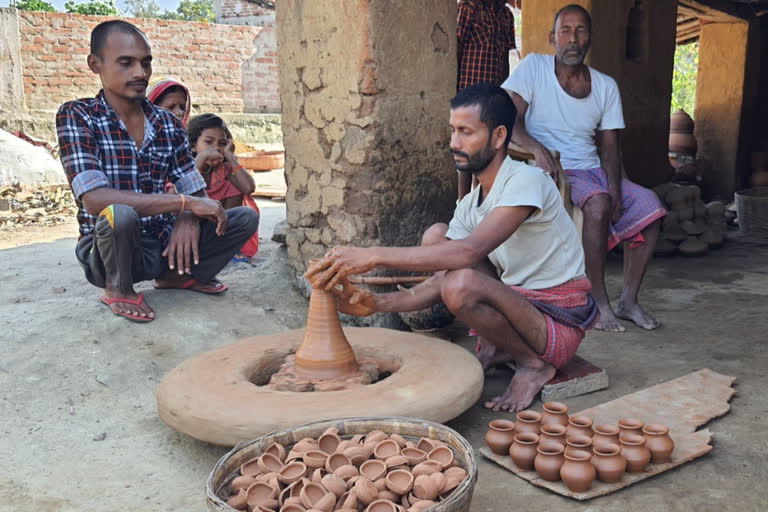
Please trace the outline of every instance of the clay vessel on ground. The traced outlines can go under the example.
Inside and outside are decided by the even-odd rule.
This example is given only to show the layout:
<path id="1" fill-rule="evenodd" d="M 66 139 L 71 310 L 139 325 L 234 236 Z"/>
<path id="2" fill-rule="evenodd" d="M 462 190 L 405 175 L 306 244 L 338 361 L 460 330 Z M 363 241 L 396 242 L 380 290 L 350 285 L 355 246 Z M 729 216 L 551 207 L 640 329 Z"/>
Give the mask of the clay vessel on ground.
<path id="1" fill-rule="evenodd" d="M 649 450 L 645 445 L 647 440 L 641 435 L 627 434 L 620 439 L 621 449 L 621 455 L 627 460 L 627 472 L 633 473 L 638 472 L 642 472 L 649 463 L 651 459 L 651 455 Z"/>
<path id="2" fill-rule="evenodd" d="M 572 435 L 566 437 L 566 444 L 564 454 L 567 455 L 575 451 L 585 451 L 589 452 L 591 450 L 592 442 L 592 438 L 584 435 Z"/>
<path id="3" fill-rule="evenodd" d="M 537 449 L 538 452 L 534 460 L 534 468 L 541 478 L 548 481 L 556 481 L 560 480 L 560 469 L 563 464 L 565 459 L 563 454 L 564 450 L 563 446 L 558 443 L 550 441 L 539 445 Z"/>
<path id="4" fill-rule="evenodd" d="M 645 434 L 646 442 L 646 446 L 649 450 L 651 454 L 651 459 L 654 464 L 660 464 L 668 462 L 675 446 L 674 442 L 669 435 L 669 426 L 658 424 L 651 424 L 643 426 L 642 432 Z"/>
<path id="5" fill-rule="evenodd" d="M 516 434 L 514 442 L 510 447 L 508 453 L 514 464 L 519 468 L 525 470 L 532 470 L 534 461 L 538 452 L 537 448 L 539 441 L 539 436 L 531 432 Z"/>
<path id="6" fill-rule="evenodd" d="M 295 355 L 295 363 L 297 373 L 307 378 L 330 379 L 352 374 L 360 370 L 352 348 L 345 336 L 338 318 L 335 295 L 320 288 L 313 288 L 310 298 L 306 329 L 302 344 L 298 348 Z"/>
<path id="7" fill-rule="evenodd" d="M 618 445 L 619 441 L 619 434 L 620 430 L 618 426 L 613 424 L 604 424 L 596 426 L 594 429 L 593 446 L 595 446 L 599 443 L 605 442 Z"/>
<path id="8" fill-rule="evenodd" d="M 489 423 L 489 429 L 485 436 L 485 441 L 492 452 L 498 455 L 506 455 L 514 439 L 515 432 L 515 422 L 501 419 L 496 419 Z"/>
<path id="9" fill-rule="evenodd" d="M 518 413 L 517 416 L 517 421 L 515 427 L 515 433 L 517 434 L 526 432 L 530 432 L 538 435 L 540 433 L 541 419 L 541 414 L 535 411 L 526 410 Z"/>
<path id="10" fill-rule="evenodd" d="M 586 416 L 571 416 L 569 419 L 569 423 L 566 432 L 566 437 L 579 436 L 579 435 L 591 437 L 595 434 L 592 428 L 593 423 L 592 419 Z"/>
<path id="11" fill-rule="evenodd" d="M 642 436 L 642 428 L 644 424 L 641 420 L 634 418 L 620 418 L 618 422 L 618 426 L 620 430 L 619 436 L 620 440 L 621 438 L 628 434 Z"/>
<path id="12" fill-rule="evenodd" d="M 621 448 L 618 444 L 610 443 L 605 441 L 601 441 L 593 445 L 593 452 L 592 463 L 596 470 L 598 479 L 603 482 L 608 483 L 614 483 L 620 481 L 626 470 L 627 461 L 621 454 Z"/>
<path id="13" fill-rule="evenodd" d="M 553 424 L 559 424 L 564 426 L 568 426 L 568 406 L 561 402 L 556 402 L 547 402 L 543 404 L 543 409 L 541 423 L 542 425 Z"/>
<path id="14" fill-rule="evenodd" d="M 565 446 L 566 436 L 566 427 L 561 424 L 541 424 L 540 442 L 551 441 L 557 442 Z"/>
<path id="15" fill-rule="evenodd" d="M 575 450 L 570 453 L 565 454 L 565 461 L 562 466 L 560 472 L 561 478 L 571 492 L 581 493 L 587 491 L 590 487 L 596 476 L 596 471 L 590 459 L 593 456 L 587 451 L 579 450 Z"/>

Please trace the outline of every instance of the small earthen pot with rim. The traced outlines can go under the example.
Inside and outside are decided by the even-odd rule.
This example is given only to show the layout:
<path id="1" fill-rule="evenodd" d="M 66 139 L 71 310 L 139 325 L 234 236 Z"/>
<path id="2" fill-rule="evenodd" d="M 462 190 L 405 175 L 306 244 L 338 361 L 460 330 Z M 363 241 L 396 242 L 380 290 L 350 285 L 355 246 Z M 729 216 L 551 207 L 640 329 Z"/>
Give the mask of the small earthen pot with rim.
<path id="1" fill-rule="evenodd" d="M 317 449 L 312 449 L 303 453 L 303 461 L 309 469 L 313 471 L 316 469 L 324 467 L 328 456 L 325 452 Z"/>
<path id="2" fill-rule="evenodd" d="M 246 489 L 239 489 L 237 493 L 232 496 L 226 501 L 227 505 L 233 508 L 238 509 L 245 509 L 247 506 L 247 493 Z"/>
<path id="3" fill-rule="evenodd" d="M 324 510 L 319 506 L 322 506 L 329 501 L 329 494 L 335 505 L 335 497 L 324 488 L 320 483 L 311 482 L 304 485 L 300 492 L 300 498 L 303 506 L 308 509 L 314 508 L 320 510 Z"/>
<path id="4" fill-rule="evenodd" d="M 534 468 L 541 478 L 548 481 L 556 481 L 560 480 L 560 469 L 565 460 L 563 453 L 564 449 L 562 445 L 558 443 L 549 441 L 538 445 L 538 452 L 534 460 Z"/>
<path id="5" fill-rule="evenodd" d="M 342 478 L 343 480 L 348 481 L 352 478 L 359 475 L 359 472 L 358 468 L 350 464 L 346 464 L 336 469 L 333 473 Z"/>
<path id="6" fill-rule="evenodd" d="M 404 495 L 411 491 L 413 487 L 414 477 L 408 470 L 399 469 L 389 472 L 386 476 L 386 487 L 392 492 L 398 495 Z"/>
<path id="7" fill-rule="evenodd" d="M 614 424 L 602 424 L 595 427 L 594 426 L 593 446 L 595 446 L 599 443 L 610 443 L 618 445 L 619 441 L 619 436 L 620 430 L 618 426 Z"/>
<path id="8" fill-rule="evenodd" d="M 342 441 L 340 437 L 336 432 L 331 431 L 327 431 L 318 438 L 318 448 L 322 451 L 329 455 L 335 453 L 337 448 Z"/>
<path id="9" fill-rule="evenodd" d="M 529 432 L 526 432 L 515 435 L 514 443 L 509 447 L 509 455 L 515 465 L 522 470 L 532 470 L 534 465 L 534 460 L 537 455 L 537 447 L 540 437 L 533 433 Z"/>
<path id="10" fill-rule="evenodd" d="M 413 484 L 413 495 L 417 498 L 427 500 L 435 500 L 438 496 L 440 491 L 434 479 L 432 479 L 430 475 L 421 475 L 416 477 Z"/>
<path id="11" fill-rule="evenodd" d="M 535 411 L 529 410 L 521 411 L 517 414 L 517 420 L 515 428 L 515 434 L 530 432 L 538 435 L 540 433 L 541 419 L 541 414 Z"/>
<path id="12" fill-rule="evenodd" d="M 351 460 L 347 456 L 342 453 L 333 453 L 326 459 L 325 468 L 328 473 L 333 473 L 339 468 L 345 465 L 352 465 Z"/>
<path id="13" fill-rule="evenodd" d="M 515 432 L 515 422 L 501 419 L 494 419 L 489 424 L 489 429 L 485 436 L 485 441 L 492 452 L 498 455 L 506 455 L 510 447 L 514 440 Z"/>
<path id="14" fill-rule="evenodd" d="M 618 426 L 620 430 L 619 437 L 621 440 L 626 434 L 637 435 L 642 436 L 642 428 L 644 424 L 641 420 L 633 418 L 620 418 L 618 422 Z"/>
<path id="15" fill-rule="evenodd" d="M 281 467 L 277 477 L 280 483 L 285 485 L 289 485 L 299 480 L 307 474 L 307 467 L 303 462 L 297 461 L 293 461 Z"/>
<path id="16" fill-rule="evenodd" d="M 553 402 L 547 402 L 543 404 L 543 409 L 541 423 L 542 425 L 553 424 L 559 424 L 564 426 L 568 426 L 568 407 L 565 403 L 552 401 Z"/>
<path id="17" fill-rule="evenodd" d="M 389 439 L 385 439 L 376 444 L 374 449 L 373 454 L 375 458 L 381 460 L 385 460 L 392 456 L 400 454 L 400 448 L 398 444 L 393 440 Z"/>
<path id="18" fill-rule="evenodd" d="M 395 504 L 389 500 L 383 499 L 377 499 L 369 505 L 365 510 L 365 512 L 397 512 L 397 508 Z"/>
<path id="19" fill-rule="evenodd" d="M 621 455 L 627 460 L 627 472 L 633 473 L 642 472 L 649 463 L 651 459 L 651 455 L 649 450 L 646 446 L 646 439 L 642 435 L 626 434 L 620 439 L 621 449 Z"/>
<path id="20" fill-rule="evenodd" d="M 669 427 L 661 424 L 650 424 L 644 426 L 642 431 L 646 439 L 646 446 L 649 450 L 651 454 L 651 459 L 654 464 L 660 464 L 668 462 L 675 446 L 674 442 L 669 435 Z"/>
<path id="21" fill-rule="evenodd" d="M 614 483 L 620 481 L 626 470 L 627 463 L 625 458 L 621 454 L 621 448 L 618 444 L 610 443 L 605 441 L 601 441 L 593 444 L 593 452 L 592 463 L 596 470 L 598 479 L 602 482 L 609 483 Z"/>
<path id="22" fill-rule="evenodd" d="M 426 460 L 426 453 L 419 449 L 414 447 L 407 447 L 402 449 L 401 454 L 407 458 L 409 466 L 414 466 Z"/>
<path id="23" fill-rule="evenodd" d="M 567 455 L 572 452 L 576 450 L 587 451 L 587 452 L 591 451 L 592 442 L 592 438 L 584 435 L 572 435 L 566 437 L 566 444 L 565 448 L 564 455 Z"/>
<path id="24" fill-rule="evenodd" d="M 592 427 L 593 423 L 592 419 L 586 416 L 571 416 L 569 419 L 569 423 L 566 430 L 566 437 L 570 437 L 579 435 L 586 436 L 591 438 L 594 434 Z"/>
<path id="25" fill-rule="evenodd" d="M 277 490 L 273 486 L 266 482 L 256 482 L 247 489 L 247 504 L 251 507 L 255 507 L 260 506 L 270 508 L 272 504 L 277 505 Z"/>
<path id="26" fill-rule="evenodd" d="M 263 453 L 265 454 L 269 453 L 275 456 L 279 459 L 284 462 L 286 457 L 286 452 L 285 447 L 281 444 L 277 442 L 274 442 L 265 449 Z"/>
<path id="27" fill-rule="evenodd" d="M 561 424 L 542 424 L 540 436 L 539 435 L 540 442 L 551 441 L 557 442 L 565 446 L 566 438 L 566 427 Z"/>
<path id="28" fill-rule="evenodd" d="M 370 459 L 359 466 L 360 474 L 373 482 L 385 476 L 387 472 L 387 467 L 384 461 L 376 459 Z"/>
<path id="29" fill-rule="evenodd" d="M 441 465 L 441 469 L 444 470 L 451 466 L 454 462 L 455 459 L 454 454 L 452 449 L 447 446 L 443 445 L 444 446 L 439 446 L 430 451 L 427 455 L 427 460 L 432 461 L 436 461 Z"/>
<path id="30" fill-rule="evenodd" d="M 580 450 L 575 450 L 565 454 L 565 461 L 560 470 L 560 476 L 563 481 L 571 492 L 579 493 L 586 492 L 590 487 L 596 476 L 596 470 L 590 460 L 592 456 L 588 451 Z"/>

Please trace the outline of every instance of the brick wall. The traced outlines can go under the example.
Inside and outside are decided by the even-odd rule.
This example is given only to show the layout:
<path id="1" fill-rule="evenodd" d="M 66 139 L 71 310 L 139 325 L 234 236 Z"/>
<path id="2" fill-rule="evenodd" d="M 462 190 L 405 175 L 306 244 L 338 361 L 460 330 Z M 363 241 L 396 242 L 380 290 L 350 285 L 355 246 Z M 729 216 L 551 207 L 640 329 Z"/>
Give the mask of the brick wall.
<path id="1" fill-rule="evenodd" d="M 225 24 L 255 26 L 264 28 L 257 40 L 254 55 L 243 65 L 243 73 L 250 81 L 244 89 L 243 99 L 246 110 L 250 112 L 280 112 L 279 83 L 277 45 L 275 26 L 275 13 L 274 9 L 262 7 L 255 3 L 244 0 L 215 0 L 216 22 Z"/>
<path id="2" fill-rule="evenodd" d="M 146 33 L 153 48 L 153 76 L 177 76 L 189 86 L 195 109 L 200 112 L 255 112 L 246 106 L 247 91 L 255 81 L 249 62 L 259 58 L 256 43 L 262 27 L 172 21 L 153 19 L 128 19 Z M 89 52 L 90 32 L 95 25 L 110 18 L 106 17 L 24 11 L 18 11 L 18 25 L 26 107 L 31 110 L 53 110 L 65 101 L 94 95 L 100 87 L 98 79 L 87 67 L 86 58 Z"/>

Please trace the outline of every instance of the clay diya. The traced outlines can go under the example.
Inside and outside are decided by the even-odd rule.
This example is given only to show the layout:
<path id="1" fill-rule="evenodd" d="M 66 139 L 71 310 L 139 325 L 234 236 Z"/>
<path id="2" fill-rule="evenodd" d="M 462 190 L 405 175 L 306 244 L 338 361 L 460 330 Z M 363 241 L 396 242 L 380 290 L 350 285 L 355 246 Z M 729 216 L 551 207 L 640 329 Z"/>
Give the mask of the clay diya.
<path id="1" fill-rule="evenodd" d="M 394 470 L 387 474 L 386 481 L 387 488 L 392 492 L 398 495 L 404 495 L 411 491 L 413 487 L 414 477 L 408 470 Z"/>
<path id="2" fill-rule="evenodd" d="M 373 502 L 367 507 L 365 512 L 397 512 L 397 508 L 395 504 L 388 500 L 382 499 L 378 499 Z"/>
<path id="3" fill-rule="evenodd" d="M 412 469 L 412 474 L 416 477 L 423 475 L 430 475 L 433 473 L 442 471 L 442 466 L 439 462 L 432 460 L 427 460 L 417 465 Z"/>
<path id="4" fill-rule="evenodd" d="M 293 461 L 282 467 L 278 473 L 277 477 L 280 482 L 286 485 L 289 485 L 299 480 L 306 475 L 308 468 L 303 462 Z"/>
<path id="5" fill-rule="evenodd" d="M 232 492 L 235 493 L 240 490 L 244 490 L 257 481 L 256 477 L 244 475 L 236 477 L 230 482 L 230 487 Z"/>
<path id="6" fill-rule="evenodd" d="M 239 489 L 237 493 L 229 498 L 226 502 L 228 506 L 237 509 L 242 509 L 246 508 L 247 504 L 247 491 L 244 489 Z"/>
<path id="7" fill-rule="evenodd" d="M 527 410 L 517 413 L 517 421 L 515 425 L 515 434 L 530 432 L 538 435 L 540 433 L 541 419 L 541 414 L 535 411 Z"/>
<path id="8" fill-rule="evenodd" d="M 593 445 L 604 442 L 610 443 L 618 445 L 620 429 L 617 425 L 611 424 L 603 424 L 597 426 L 594 428 Z"/>
<path id="9" fill-rule="evenodd" d="M 407 457 L 398 454 L 388 458 L 384 461 L 387 468 L 389 470 L 407 467 L 408 463 Z"/>
<path id="10" fill-rule="evenodd" d="M 514 443 L 510 447 L 508 452 L 514 464 L 519 468 L 525 470 L 532 470 L 537 453 L 537 446 L 539 442 L 539 436 L 530 432 L 526 432 L 515 435 Z"/>
<path id="11" fill-rule="evenodd" d="M 328 492 L 332 493 L 337 497 L 339 497 L 348 491 L 348 487 L 346 483 L 343 479 L 336 475 L 332 474 L 327 474 L 323 476 L 320 483 Z"/>
<path id="12" fill-rule="evenodd" d="M 335 473 L 336 470 L 343 466 L 348 465 L 352 465 L 351 459 L 342 453 L 334 453 L 329 455 L 325 463 L 325 468 L 328 473 Z"/>
<path id="13" fill-rule="evenodd" d="M 262 472 L 258 465 L 259 457 L 255 457 L 243 463 L 240 467 L 240 471 L 241 475 L 251 477 L 259 476 Z"/>
<path id="14" fill-rule="evenodd" d="M 436 502 L 429 500 L 418 500 L 408 508 L 408 512 L 422 512 L 428 509 L 436 504 Z"/>
<path id="15" fill-rule="evenodd" d="M 650 424 L 643 427 L 642 431 L 645 435 L 646 441 L 646 446 L 650 452 L 653 464 L 660 464 L 668 462 L 675 446 L 674 442 L 669 435 L 669 426 L 658 424 Z"/>
<path id="16" fill-rule="evenodd" d="M 642 436 L 642 428 L 644 425 L 644 423 L 638 419 L 632 418 L 621 418 L 618 422 L 618 426 L 620 430 L 619 438 L 623 438 L 626 434 L 637 435 Z"/>
<path id="17" fill-rule="evenodd" d="M 441 444 L 441 443 L 435 441 L 431 439 L 422 437 L 419 440 L 416 446 L 419 449 L 427 453 Z"/>
<path id="18" fill-rule="evenodd" d="M 345 480 L 345 481 L 349 481 L 350 479 L 359 475 L 359 469 L 353 465 L 350 464 L 346 464 L 336 469 L 333 473 Z"/>
<path id="19" fill-rule="evenodd" d="M 285 448 L 281 443 L 274 442 L 264 450 L 264 454 L 270 454 L 275 456 L 281 461 L 285 461 L 286 457 L 286 452 Z"/>
<path id="20" fill-rule="evenodd" d="M 566 427 L 561 424 L 553 424 L 541 424 L 540 442 L 551 441 L 557 442 L 565 446 L 566 438 Z"/>
<path id="21" fill-rule="evenodd" d="M 387 467 L 385 462 L 381 460 L 374 460 L 376 459 L 366 461 L 361 464 L 359 469 L 361 475 L 373 482 L 385 476 L 387 472 Z"/>
<path id="22" fill-rule="evenodd" d="M 592 463 L 596 470 L 598 479 L 602 482 L 609 483 L 614 483 L 620 481 L 626 470 L 627 461 L 621 454 L 621 446 L 603 441 L 593 445 L 593 452 Z"/>
<path id="23" fill-rule="evenodd" d="M 566 431 L 566 437 L 576 436 L 578 435 L 590 437 L 594 436 L 594 431 L 592 429 L 593 422 L 591 418 L 584 416 L 573 416 L 569 418 L 569 422 Z"/>
<path id="24" fill-rule="evenodd" d="M 591 448 L 592 444 L 592 438 L 587 436 L 581 435 L 566 436 L 566 444 L 565 448 L 564 455 L 568 455 L 570 453 L 574 451 L 585 451 L 589 452 Z"/>
<path id="25" fill-rule="evenodd" d="M 334 494 L 328 492 L 320 483 L 311 482 L 304 485 L 300 492 L 300 499 L 303 506 L 308 509 L 327 510 L 332 510 L 336 502 Z"/>
<path id="26" fill-rule="evenodd" d="M 543 404 L 543 409 L 541 423 L 542 425 L 553 424 L 559 424 L 564 426 L 568 426 L 568 406 L 561 402 L 556 402 L 547 402 Z"/>
<path id="27" fill-rule="evenodd" d="M 596 471 L 590 460 L 592 456 L 588 451 L 575 450 L 565 454 L 565 461 L 560 470 L 560 477 L 570 491 L 578 493 L 585 492 L 589 489 L 596 476 Z"/>
<path id="28" fill-rule="evenodd" d="M 649 463 L 651 459 L 651 454 L 649 450 L 646 446 L 646 438 L 640 435 L 630 434 L 626 434 L 620 439 L 621 449 L 621 455 L 627 460 L 627 472 L 633 473 L 638 472 L 642 472 Z"/>
<path id="29" fill-rule="evenodd" d="M 349 491 L 340 496 L 337 502 L 337 506 L 341 509 L 352 509 L 356 511 L 358 502 L 356 494 L 351 491 Z"/>
<path id="30" fill-rule="evenodd" d="M 451 466 L 454 462 L 454 454 L 452 449 L 447 446 L 443 445 L 444 446 L 439 446 L 430 451 L 427 455 L 427 460 L 432 461 L 438 462 L 441 466 L 441 470 L 444 470 Z"/>
<path id="31" fill-rule="evenodd" d="M 391 457 L 400 453 L 400 449 L 398 445 L 394 440 L 386 439 L 376 444 L 372 454 L 379 460 L 385 460 Z"/>
<path id="32" fill-rule="evenodd" d="M 515 433 L 515 422 L 501 419 L 497 419 L 489 422 L 489 429 L 485 436 L 485 441 L 492 452 L 498 455 L 506 455 L 514 439 Z"/>
<path id="33" fill-rule="evenodd" d="M 409 466 L 414 466 L 426 460 L 426 453 L 419 449 L 414 447 L 403 447 L 401 454 L 407 459 Z"/>
<path id="34" fill-rule="evenodd" d="M 397 443 L 401 451 L 406 445 L 406 439 L 396 433 L 394 433 L 389 436 L 389 438 Z"/>
<path id="35" fill-rule="evenodd" d="M 270 453 L 263 453 L 257 460 L 257 465 L 261 472 L 265 474 L 270 473 L 279 473 L 283 466 L 283 463 L 277 456 Z"/>
<path id="36" fill-rule="evenodd" d="M 425 500 L 434 500 L 438 497 L 440 490 L 435 480 L 431 478 L 431 475 L 421 475 L 416 477 L 413 484 L 413 495 L 417 498 Z"/>
<path id="37" fill-rule="evenodd" d="M 313 471 L 319 468 L 323 468 L 329 455 L 319 450 L 313 449 L 306 451 L 303 455 L 303 461 L 309 469 Z"/>
<path id="38" fill-rule="evenodd" d="M 538 445 L 537 454 L 534 460 L 534 468 L 541 478 L 548 481 L 556 481 L 560 480 L 560 470 L 565 460 L 563 453 L 565 448 L 558 443 L 549 441 Z"/>
<path id="39" fill-rule="evenodd" d="M 256 482 L 247 489 L 247 503 L 249 507 L 256 507 L 275 508 L 277 505 L 277 490 L 271 485 L 265 482 Z"/>
<path id="40" fill-rule="evenodd" d="M 341 442 L 341 439 L 337 433 L 333 432 L 324 432 L 318 439 L 318 448 L 322 451 L 329 455 L 335 453 L 337 448 Z"/>
<path id="41" fill-rule="evenodd" d="M 359 502 L 366 506 L 375 501 L 378 491 L 373 482 L 367 478 L 362 476 L 354 483 L 354 492 Z"/>

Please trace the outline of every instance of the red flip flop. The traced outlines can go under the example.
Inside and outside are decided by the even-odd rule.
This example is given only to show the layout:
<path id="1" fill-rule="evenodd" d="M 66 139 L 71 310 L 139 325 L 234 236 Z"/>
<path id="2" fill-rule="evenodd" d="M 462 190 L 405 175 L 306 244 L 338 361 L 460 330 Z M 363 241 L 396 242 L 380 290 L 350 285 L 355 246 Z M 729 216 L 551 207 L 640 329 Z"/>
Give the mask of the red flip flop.
<path id="1" fill-rule="evenodd" d="M 117 316 L 121 316 L 131 321 L 139 323 L 146 323 L 155 319 L 153 318 L 143 317 L 124 312 L 117 312 L 111 308 L 112 304 L 119 303 L 134 305 L 141 305 L 144 301 L 143 293 L 139 293 L 136 299 L 118 298 L 111 298 L 104 296 L 100 297 L 100 301 L 104 304 L 109 307 L 113 314 Z"/>
<path id="2" fill-rule="evenodd" d="M 190 277 L 186 282 L 178 286 L 168 287 L 160 287 L 155 284 L 155 289 L 175 289 L 190 290 L 210 295 L 217 295 L 223 293 L 228 289 L 228 286 L 214 277 L 209 283 L 205 284 L 200 283 L 194 278 Z"/>

